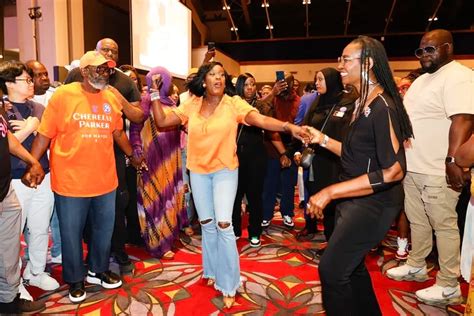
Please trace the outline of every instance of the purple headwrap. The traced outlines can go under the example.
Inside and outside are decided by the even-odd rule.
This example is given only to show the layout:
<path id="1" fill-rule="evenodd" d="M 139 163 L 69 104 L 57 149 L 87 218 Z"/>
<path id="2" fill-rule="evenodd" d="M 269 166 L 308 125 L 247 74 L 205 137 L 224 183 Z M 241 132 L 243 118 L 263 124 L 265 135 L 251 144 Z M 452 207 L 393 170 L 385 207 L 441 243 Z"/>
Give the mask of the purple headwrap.
<path id="1" fill-rule="evenodd" d="M 152 76 L 156 74 L 160 74 L 162 79 L 162 85 L 159 92 L 160 94 L 160 103 L 167 105 L 175 105 L 175 103 L 170 97 L 170 88 L 172 85 L 172 77 L 170 72 L 166 68 L 162 67 L 154 67 L 147 73 L 146 78 L 146 82 L 148 87 L 148 91 L 152 88 Z"/>

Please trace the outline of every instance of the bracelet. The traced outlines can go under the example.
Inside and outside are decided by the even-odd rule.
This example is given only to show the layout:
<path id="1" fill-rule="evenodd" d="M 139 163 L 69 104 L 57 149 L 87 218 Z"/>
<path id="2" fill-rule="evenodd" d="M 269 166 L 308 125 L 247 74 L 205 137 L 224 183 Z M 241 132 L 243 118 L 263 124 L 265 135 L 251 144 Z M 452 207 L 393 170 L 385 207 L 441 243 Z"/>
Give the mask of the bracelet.
<path id="1" fill-rule="evenodd" d="M 160 96 L 159 92 L 154 92 L 150 94 L 151 101 L 153 101 L 160 100 Z"/>
<path id="2" fill-rule="evenodd" d="M 323 139 L 320 145 L 320 146 L 325 148 L 326 147 L 327 147 L 329 141 L 329 137 L 326 135 L 324 135 Z"/>
<path id="3" fill-rule="evenodd" d="M 288 128 L 289 122 L 287 121 L 283 124 L 282 128 L 285 133 L 287 130 L 287 126 Z"/>

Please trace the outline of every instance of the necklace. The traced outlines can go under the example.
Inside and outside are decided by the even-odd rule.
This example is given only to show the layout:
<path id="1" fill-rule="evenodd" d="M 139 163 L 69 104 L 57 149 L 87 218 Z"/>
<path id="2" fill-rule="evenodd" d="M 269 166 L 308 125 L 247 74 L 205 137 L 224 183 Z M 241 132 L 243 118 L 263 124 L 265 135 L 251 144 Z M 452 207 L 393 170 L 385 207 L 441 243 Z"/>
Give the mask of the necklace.
<path id="1" fill-rule="evenodd" d="M 367 117 L 370 115 L 371 111 L 370 107 L 367 106 L 372 102 L 372 100 L 376 97 L 372 95 L 374 94 L 373 93 L 380 84 L 378 82 L 374 83 L 370 81 L 369 83 L 369 87 L 366 100 L 364 105 L 363 106 L 365 107 L 364 112 L 364 116 Z M 360 106 L 360 98 L 358 98 L 355 102 L 355 107 L 352 115 L 351 122 L 351 123 L 354 122 L 358 115 L 358 111 Z M 382 91 L 383 93 L 383 88 Z"/>

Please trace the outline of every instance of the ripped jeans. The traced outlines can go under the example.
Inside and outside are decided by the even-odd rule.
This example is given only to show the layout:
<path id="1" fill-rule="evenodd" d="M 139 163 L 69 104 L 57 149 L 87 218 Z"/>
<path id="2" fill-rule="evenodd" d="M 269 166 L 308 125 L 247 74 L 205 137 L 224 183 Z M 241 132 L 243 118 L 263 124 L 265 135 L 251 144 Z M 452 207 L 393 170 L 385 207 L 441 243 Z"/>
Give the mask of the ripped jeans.
<path id="1" fill-rule="evenodd" d="M 232 223 L 232 215 L 234 200 L 236 195 L 238 180 L 238 169 L 230 170 L 225 168 L 215 172 L 207 174 L 201 174 L 190 172 L 192 190 L 196 209 L 202 229 L 203 277 L 206 278 L 215 279 L 215 288 L 227 296 L 234 296 L 238 287 L 240 286 L 240 273 L 239 258 Z"/>

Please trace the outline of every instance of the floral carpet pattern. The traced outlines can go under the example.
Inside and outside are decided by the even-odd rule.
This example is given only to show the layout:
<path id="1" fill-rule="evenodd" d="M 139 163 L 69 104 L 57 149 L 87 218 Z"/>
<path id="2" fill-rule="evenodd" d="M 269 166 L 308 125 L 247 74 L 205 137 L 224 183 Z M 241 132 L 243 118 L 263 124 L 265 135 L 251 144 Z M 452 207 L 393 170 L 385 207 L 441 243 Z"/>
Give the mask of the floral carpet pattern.
<path id="1" fill-rule="evenodd" d="M 143 249 L 131 246 L 127 248 L 135 264 L 135 269 L 132 273 L 123 275 L 124 284 L 120 289 L 106 290 L 98 286 L 86 285 L 87 299 L 79 304 L 72 304 L 68 298 L 68 286 L 64 285 L 54 292 L 44 292 L 32 286 L 28 288 L 35 298 L 44 300 L 47 307 L 41 315 L 81 314 L 85 315 L 325 315 L 322 304 L 321 289 L 317 267 L 320 260 L 316 252 L 324 243 L 323 232 L 316 234 L 311 240 L 299 241 L 295 237 L 302 224 L 303 219 L 299 210 L 296 220 L 296 228 L 291 231 L 282 225 L 281 218 L 276 217 L 262 237 L 262 248 L 251 248 L 244 237 L 237 241 L 240 256 L 242 285 L 239 290 L 235 305 L 230 309 L 225 309 L 222 302 L 222 295 L 202 279 L 201 252 L 201 242 L 200 235 L 189 237 L 183 234 L 176 244 L 177 252 L 174 260 L 160 260 L 150 257 Z M 429 306 L 416 300 L 415 291 L 433 284 L 436 271 L 434 256 L 429 258 L 430 280 L 423 283 L 411 282 L 399 282 L 388 279 L 384 274 L 386 270 L 398 264 L 394 256 L 396 249 L 396 237 L 391 232 L 376 251 L 369 254 L 366 260 L 380 305 L 384 315 L 463 315 L 465 305 L 451 306 Z M 54 277 L 61 281 L 61 265 L 55 264 L 49 266 Z M 461 284 L 463 294 L 466 295 L 468 286 L 465 282 Z M 111 262 L 111 269 L 117 271 L 118 267 Z"/>

